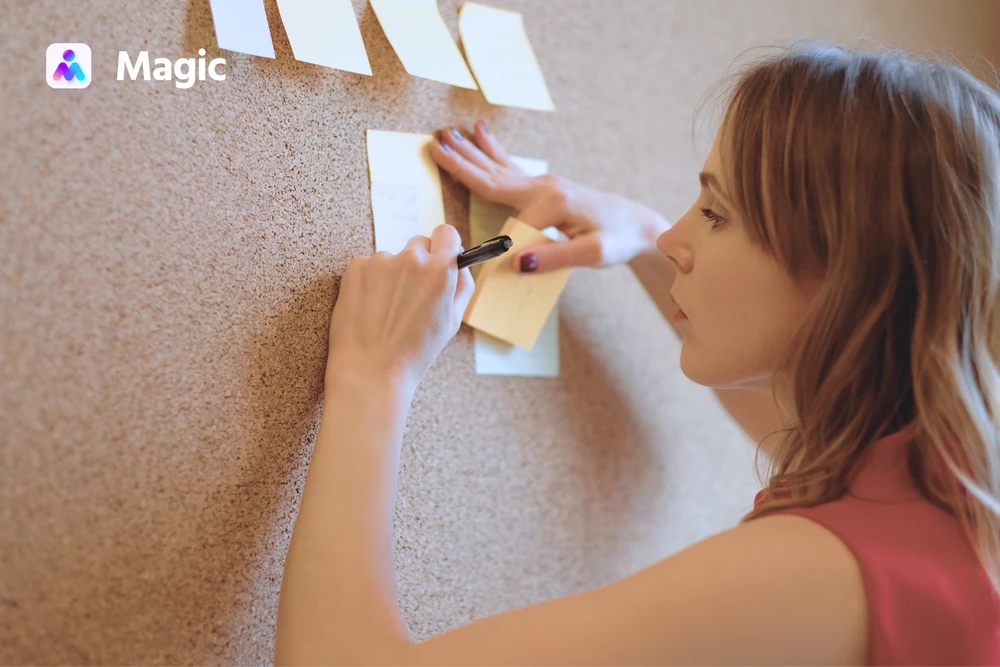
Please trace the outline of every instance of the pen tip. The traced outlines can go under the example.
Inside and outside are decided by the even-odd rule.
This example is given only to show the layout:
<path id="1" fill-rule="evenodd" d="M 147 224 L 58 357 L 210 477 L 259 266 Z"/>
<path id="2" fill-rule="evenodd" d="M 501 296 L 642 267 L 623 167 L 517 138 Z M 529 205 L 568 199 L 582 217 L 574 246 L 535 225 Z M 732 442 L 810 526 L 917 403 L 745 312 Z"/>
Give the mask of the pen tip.
<path id="1" fill-rule="evenodd" d="M 508 250 L 512 245 L 513 243 L 511 238 L 507 236 L 505 236 L 502 242 L 504 247 Z"/>

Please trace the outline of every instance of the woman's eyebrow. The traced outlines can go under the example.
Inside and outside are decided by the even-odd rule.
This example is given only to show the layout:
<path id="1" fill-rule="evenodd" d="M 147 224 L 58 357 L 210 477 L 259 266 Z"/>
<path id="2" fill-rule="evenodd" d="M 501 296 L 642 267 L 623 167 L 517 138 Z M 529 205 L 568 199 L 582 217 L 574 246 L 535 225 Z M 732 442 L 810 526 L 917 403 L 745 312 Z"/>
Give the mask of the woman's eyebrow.
<path id="1" fill-rule="evenodd" d="M 721 191 L 722 189 L 716 176 L 710 172 L 701 171 L 699 174 L 699 181 L 703 187 L 709 187 Z"/>
<path id="2" fill-rule="evenodd" d="M 728 201 L 728 197 L 724 189 L 715 175 L 709 172 L 701 171 L 699 173 L 699 180 L 702 186 L 703 187 L 713 189 L 721 199 Z"/>

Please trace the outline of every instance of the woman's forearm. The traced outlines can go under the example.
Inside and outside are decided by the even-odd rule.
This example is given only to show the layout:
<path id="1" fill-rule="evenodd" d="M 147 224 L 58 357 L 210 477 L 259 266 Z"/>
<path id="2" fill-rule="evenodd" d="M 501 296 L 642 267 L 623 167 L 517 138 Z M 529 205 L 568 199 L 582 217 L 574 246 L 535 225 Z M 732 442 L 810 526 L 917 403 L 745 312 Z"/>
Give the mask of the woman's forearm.
<path id="1" fill-rule="evenodd" d="M 275 658 L 277 663 L 364 663 L 390 660 L 394 649 L 409 644 L 410 637 L 398 611 L 393 549 L 392 522 L 399 462 L 400 441 L 414 390 L 387 380 L 379 380 L 360 374 L 345 373 L 328 377 L 323 414 L 284 571 L 278 614 Z"/>

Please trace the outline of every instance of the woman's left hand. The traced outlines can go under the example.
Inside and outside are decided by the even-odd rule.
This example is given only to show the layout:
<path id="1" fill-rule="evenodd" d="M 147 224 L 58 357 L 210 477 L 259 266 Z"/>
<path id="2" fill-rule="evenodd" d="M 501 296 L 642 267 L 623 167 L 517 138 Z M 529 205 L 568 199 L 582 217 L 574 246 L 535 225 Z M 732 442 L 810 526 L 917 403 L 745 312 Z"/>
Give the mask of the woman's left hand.
<path id="1" fill-rule="evenodd" d="M 378 380 L 386 380 L 410 391 L 414 390 L 444 347 L 460 328 L 462 317 L 474 290 L 474 283 L 469 269 L 457 270 L 456 257 L 462 250 L 460 237 L 454 226 L 443 224 L 434 229 L 430 238 L 420 236 L 412 238 L 397 256 L 381 251 L 369 257 L 354 257 L 341 279 L 340 290 L 331 320 L 326 376 L 328 385 L 342 374 L 363 374 Z"/>

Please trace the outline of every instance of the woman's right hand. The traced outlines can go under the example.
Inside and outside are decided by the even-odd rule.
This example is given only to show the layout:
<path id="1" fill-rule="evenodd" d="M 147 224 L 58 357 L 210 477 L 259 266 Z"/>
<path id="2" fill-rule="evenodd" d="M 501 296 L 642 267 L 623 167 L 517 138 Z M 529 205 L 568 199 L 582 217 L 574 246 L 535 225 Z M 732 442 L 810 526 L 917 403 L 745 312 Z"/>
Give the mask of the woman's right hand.
<path id="1" fill-rule="evenodd" d="M 654 249 L 656 239 L 670 224 L 650 208 L 617 195 L 602 192 L 553 175 L 533 177 L 527 175 L 511 161 L 503 147 L 481 121 L 475 125 L 472 141 L 450 126 L 439 130 L 431 147 L 432 158 L 443 169 L 482 199 L 506 205 L 518 211 L 518 219 L 538 229 L 554 226 L 569 237 L 568 242 L 543 244 L 520 250 L 513 259 L 515 270 L 540 273 L 575 266 L 592 267 L 607 266 L 627 262 L 640 253 Z"/>

